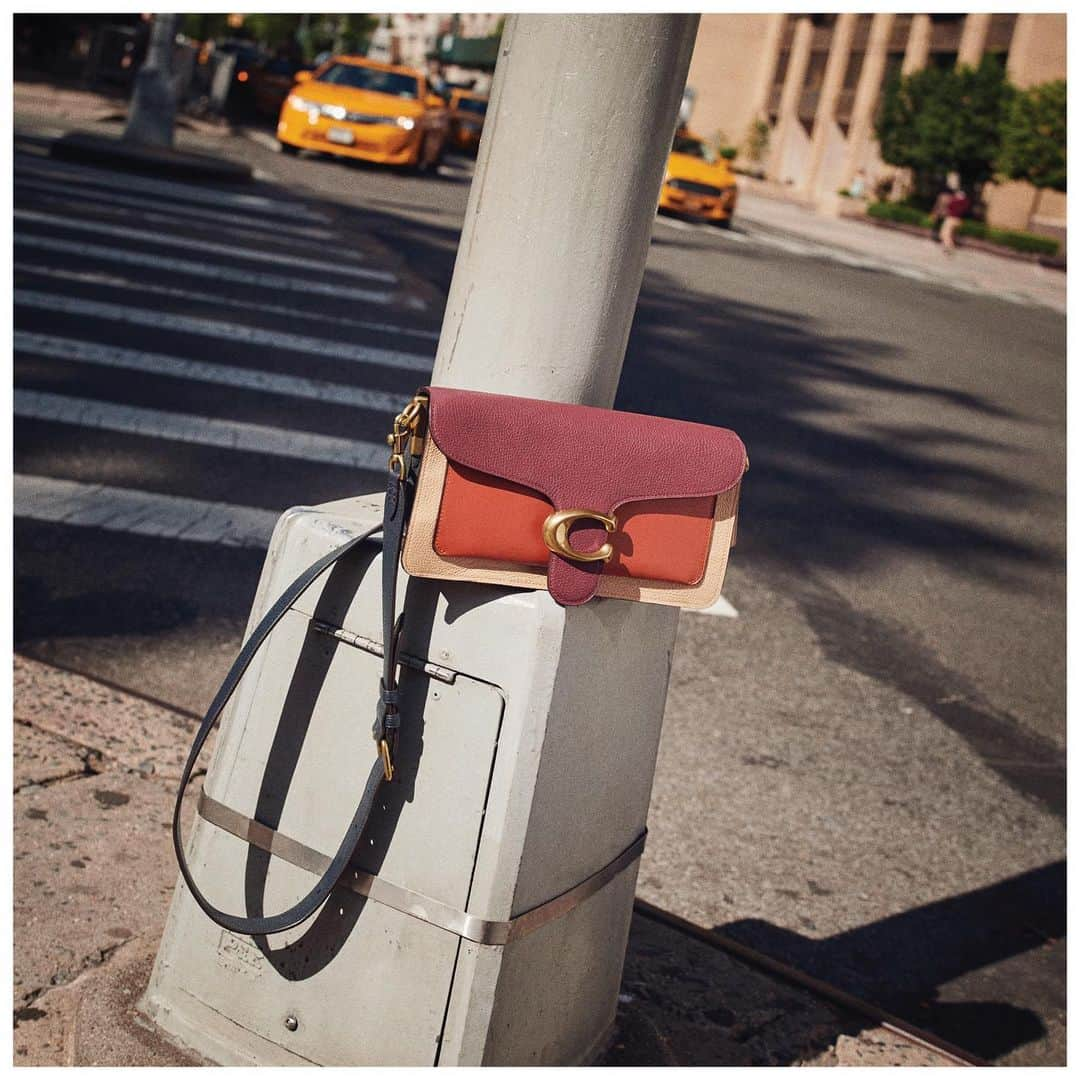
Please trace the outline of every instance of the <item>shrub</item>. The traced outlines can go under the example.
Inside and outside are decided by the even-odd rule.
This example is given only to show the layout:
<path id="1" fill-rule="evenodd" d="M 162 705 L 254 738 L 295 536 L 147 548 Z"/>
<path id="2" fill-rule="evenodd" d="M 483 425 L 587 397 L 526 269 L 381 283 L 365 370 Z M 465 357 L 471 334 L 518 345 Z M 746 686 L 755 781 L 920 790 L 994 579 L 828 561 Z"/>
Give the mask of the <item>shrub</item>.
<path id="1" fill-rule="evenodd" d="M 758 118 L 750 124 L 745 141 L 745 151 L 747 159 L 753 163 L 758 163 L 763 160 L 768 150 L 771 130 L 768 123 Z"/>
<path id="2" fill-rule="evenodd" d="M 883 220 L 919 226 L 926 228 L 932 228 L 933 222 L 930 215 L 916 208 L 904 204 L 879 201 L 871 204 L 867 208 L 867 215 Z"/>
<path id="3" fill-rule="evenodd" d="M 1050 255 L 1056 255 L 1060 247 L 1059 241 L 1053 238 L 1024 232 L 994 228 L 977 221 L 965 220 L 959 228 L 959 234 L 970 236 L 1007 247 L 1022 252 Z"/>
<path id="4" fill-rule="evenodd" d="M 994 228 L 976 220 L 968 219 L 961 224 L 958 234 L 988 241 L 1018 251 L 1053 256 L 1058 254 L 1060 247 L 1059 241 L 1053 238 L 1024 232 Z M 899 203 L 877 202 L 867 206 L 867 215 L 878 219 L 912 225 L 928 229 L 933 229 L 933 220 L 930 215 L 912 206 Z"/>

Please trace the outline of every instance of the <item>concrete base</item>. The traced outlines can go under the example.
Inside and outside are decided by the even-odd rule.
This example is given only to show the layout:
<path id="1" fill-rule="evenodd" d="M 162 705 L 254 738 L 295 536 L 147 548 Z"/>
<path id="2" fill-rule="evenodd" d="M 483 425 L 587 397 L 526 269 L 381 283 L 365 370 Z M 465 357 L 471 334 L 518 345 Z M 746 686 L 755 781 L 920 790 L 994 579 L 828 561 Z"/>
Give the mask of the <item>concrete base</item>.
<path id="1" fill-rule="evenodd" d="M 251 181 L 253 173 L 250 166 L 227 159 L 173 149 L 136 143 L 85 132 L 72 132 L 56 140 L 52 145 L 50 153 L 53 158 L 116 169 L 183 179 L 234 183 Z"/>
<path id="2" fill-rule="evenodd" d="M 509 920 L 566 892 L 612 861 L 644 832 L 677 619 L 676 609 L 606 599 L 575 610 L 558 607 L 547 593 L 402 578 L 398 609 L 405 609 L 402 723 L 398 782 L 384 788 L 355 860 L 359 870 L 485 921 Z M 308 923 L 263 942 L 221 931 L 178 885 L 144 1008 L 173 1037 L 220 1064 L 463 1065 L 586 1064 L 603 1050 L 614 1015 L 637 877 L 636 860 L 562 916 L 505 945 L 477 943 L 432 919 L 341 891 Z M 341 563 L 288 611 L 226 713 L 205 786 L 211 797 L 321 852 L 335 851 L 374 751 L 366 732 L 382 668 L 371 644 L 380 638 L 380 548 L 371 542 Z M 311 875 L 285 862 L 260 858 L 248 845 L 200 820 L 191 830 L 188 859 L 215 903 L 229 911 L 284 910 L 311 887 Z M 282 517 L 272 539 L 253 611 L 256 619 L 297 573 L 344 538 L 379 521 L 381 497 L 373 496 L 292 511 Z"/>

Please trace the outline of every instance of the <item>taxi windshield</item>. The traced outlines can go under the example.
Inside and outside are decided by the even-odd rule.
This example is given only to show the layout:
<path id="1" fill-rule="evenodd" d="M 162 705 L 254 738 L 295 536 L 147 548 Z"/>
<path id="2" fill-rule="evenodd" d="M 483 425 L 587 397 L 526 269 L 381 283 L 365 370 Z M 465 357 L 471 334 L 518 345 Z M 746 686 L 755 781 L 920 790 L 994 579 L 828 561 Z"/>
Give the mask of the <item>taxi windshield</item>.
<path id="1" fill-rule="evenodd" d="M 690 136 L 676 134 L 671 152 L 683 154 L 703 160 L 710 164 L 714 164 L 717 159 L 717 155 L 713 149 L 705 144 L 702 140 Z"/>
<path id="2" fill-rule="evenodd" d="M 389 94 L 400 98 L 417 99 L 419 95 L 417 78 L 406 74 L 352 64 L 337 63 L 318 76 L 318 81 L 357 89 Z"/>

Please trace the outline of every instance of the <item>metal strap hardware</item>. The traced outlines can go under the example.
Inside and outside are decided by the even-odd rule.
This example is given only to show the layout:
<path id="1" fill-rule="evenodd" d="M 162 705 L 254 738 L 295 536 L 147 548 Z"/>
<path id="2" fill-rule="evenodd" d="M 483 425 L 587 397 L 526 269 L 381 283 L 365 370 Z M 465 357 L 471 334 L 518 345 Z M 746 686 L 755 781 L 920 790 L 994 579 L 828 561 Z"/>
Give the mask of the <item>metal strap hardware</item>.
<path id="1" fill-rule="evenodd" d="M 577 885 L 540 905 L 509 920 L 501 921 L 483 919 L 355 868 L 349 868 L 337 883 L 355 893 L 479 944 L 506 945 L 567 914 L 602 888 L 640 857 L 647 837 L 643 834 L 606 865 Z M 202 791 L 198 803 L 198 813 L 207 821 L 257 848 L 315 875 L 324 875 L 331 862 L 330 857 L 226 806 Z"/>
<path id="2" fill-rule="evenodd" d="M 311 627 L 314 631 L 328 636 L 380 658 L 384 656 L 382 643 L 317 619 L 312 619 Z M 398 661 L 401 665 L 421 672 L 443 683 L 452 684 L 456 681 L 457 672 L 401 651 L 398 655 Z"/>

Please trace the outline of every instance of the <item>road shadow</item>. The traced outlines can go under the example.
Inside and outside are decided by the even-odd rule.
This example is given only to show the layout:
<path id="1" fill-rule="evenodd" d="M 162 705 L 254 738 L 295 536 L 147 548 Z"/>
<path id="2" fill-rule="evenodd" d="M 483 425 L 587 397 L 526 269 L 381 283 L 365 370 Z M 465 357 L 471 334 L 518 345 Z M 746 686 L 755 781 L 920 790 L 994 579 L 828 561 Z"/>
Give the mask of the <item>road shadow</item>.
<path id="1" fill-rule="evenodd" d="M 1035 1000 L 1046 986 L 1028 986 L 1018 974 L 1010 1000 L 956 1000 L 979 992 L 978 971 L 1036 950 L 1048 950 L 1049 966 L 1060 969 L 1060 1010 L 1064 1012 L 1065 861 L 1060 861 L 1005 879 L 990 886 L 914 908 L 817 941 L 759 919 L 742 919 L 713 928 L 716 932 L 871 1003 L 990 1061 L 1043 1037 L 1048 1030 L 1040 1014 L 1027 1006 L 1037 1003 L 1045 1012 L 1049 1003 Z M 1000 982 L 993 987 L 995 993 L 1002 991 Z"/>

